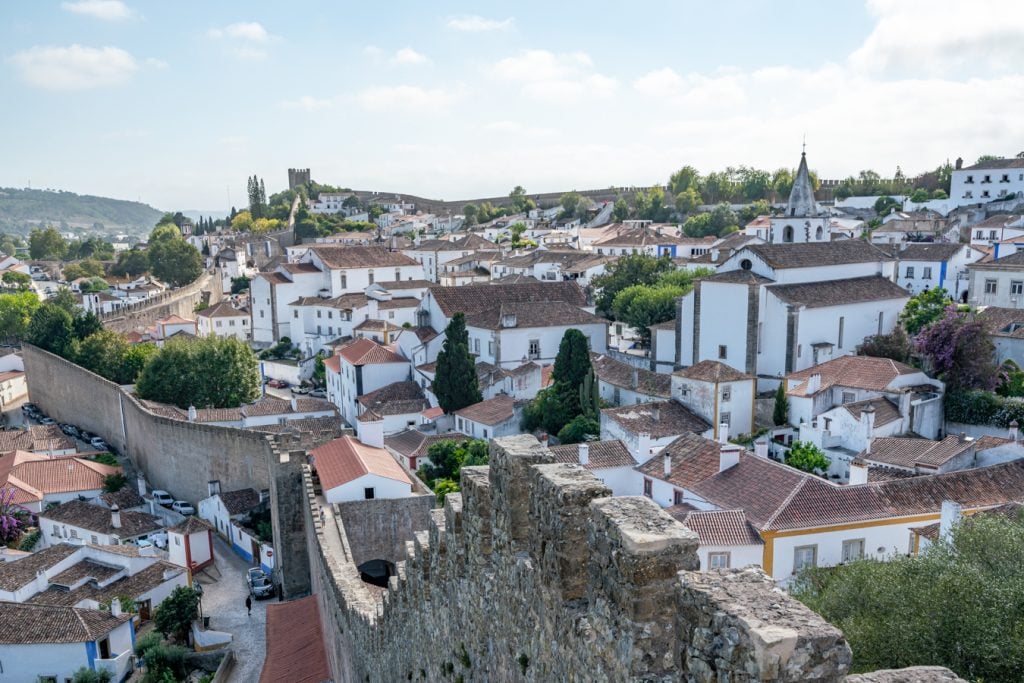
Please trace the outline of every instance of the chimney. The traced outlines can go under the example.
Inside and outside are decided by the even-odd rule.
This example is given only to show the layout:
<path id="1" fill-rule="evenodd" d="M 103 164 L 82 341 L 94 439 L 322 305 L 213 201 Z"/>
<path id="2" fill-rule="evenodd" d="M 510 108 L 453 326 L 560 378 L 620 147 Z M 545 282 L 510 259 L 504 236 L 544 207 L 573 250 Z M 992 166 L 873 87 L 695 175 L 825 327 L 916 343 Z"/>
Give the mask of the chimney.
<path id="1" fill-rule="evenodd" d="M 807 380 L 807 388 L 806 393 L 810 395 L 816 394 L 821 389 L 821 375 L 817 373 L 813 373 Z"/>
<path id="2" fill-rule="evenodd" d="M 712 248 L 710 252 L 711 256 L 711 261 L 714 263 L 718 261 L 720 253 L 720 250 L 717 248 Z"/>
<path id="3" fill-rule="evenodd" d="M 147 489 L 145 477 L 142 473 L 139 473 L 137 477 L 137 486 L 138 494 L 143 498 L 146 494 L 146 489 Z"/>
<path id="4" fill-rule="evenodd" d="M 578 445 L 578 454 L 579 464 L 585 466 L 589 464 L 589 444 L 585 442 L 580 442 Z"/>
<path id="5" fill-rule="evenodd" d="M 120 617 L 122 613 L 122 608 L 120 600 L 118 597 L 113 597 L 110 603 L 110 612 L 113 617 Z"/>
<path id="6" fill-rule="evenodd" d="M 1008 438 L 1014 441 L 1018 441 L 1019 424 L 1016 420 L 1012 420 L 1009 425 Z"/>
<path id="7" fill-rule="evenodd" d="M 858 458 L 851 461 L 848 485 L 855 485 L 866 484 L 868 481 L 868 466 L 866 462 Z"/>
<path id="8" fill-rule="evenodd" d="M 299 412 L 297 404 L 297 398 L 293 396 L 290 401 L 291 406 L 291 410 L 296 413 Z"/>
<path id="9" fill-rule="evenodd" d="M 111 524 L 113 528 L 118 529 L 122 528 L 119 506 L 115 503 L 111 508 Z"/>
<path id="10" fill-rule="evenodd" d="M 719 441 L 724 444 L 729 442 L 729 427 L 728 423 L 723 422 L 719 424 L 718 436 L 719 434 Z"/>
<path id="11" fill-rule="evenodd" d="M 208 480 L 208 496 L 213 496 L 221 493 L 221 489 L 220 480 Z"/>
<path id="12" fill-rule="evenodd" d="M 862 410 L 860 418 L 864 426 L 866 446 L 865 451 L 870 454 L 871 442 L 873 438 L 873 431 L 875 416 L 875 410 L 873 405 L 869 404 Z"/>
<path id="13" fill-rule="evenodd" d="M 655 421 L 660 421 L 660 406 L 654 406 L 651 410 L 652 419 Z"/>
<path id="14" fill-rule="evenodd" d="M 767 441 L 757 441 L 754 445 L 754 452 L 755 456 L 766 459 L 768 458 L 768 453 L 769 445 Z"/>
<path id="15" fill-rule="evenodd" d="M 631 380 L 631 389 L 637 389 L 639 382 L 639 368 L 635 367 L 632 367 Z"/>
<path id="16" fill-rule="evenodd" d="M 954 501 L 946 500 L 941 503 L 939 535 L 940 539 L 948 540 L 953 528 L 960 520 L 962 512 L 962 508 L 960 504 Z"/>
<path id="17" fill-rule="evenodd" d="M 188 409 L 188 421 L 193 422 L 197 420 L 197 411 L 195 406 L 190 405 Z"/>
<path id="18" fill-rule="evenodd" d="M 671 463 L 671 456 L 668 452 L 663 457 L 663 468 L 664 478 L 667 479 L 670 477 L 672 468 Z"/>
<path id="19" fill-rule="evenodd" d="M 742 447 L 736 444 L 722 444 L 720 447 L 720 464 L 719 471 L 722 472 L 738 464 Z"/>

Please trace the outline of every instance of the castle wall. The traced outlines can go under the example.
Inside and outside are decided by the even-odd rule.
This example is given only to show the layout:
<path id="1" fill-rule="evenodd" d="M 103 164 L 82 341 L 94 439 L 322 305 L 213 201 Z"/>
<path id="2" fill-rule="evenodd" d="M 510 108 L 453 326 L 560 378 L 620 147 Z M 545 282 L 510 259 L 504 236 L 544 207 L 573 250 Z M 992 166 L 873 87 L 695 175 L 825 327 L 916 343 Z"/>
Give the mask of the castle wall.
<path id="1" fill-rule="evenodd" d="M 153 324 L 158 320 L 172 315 L 176 315 L 193 320 L 195 316 L 194 307 L 202 301 L 210 305 L 218 303 L 222 297 L 219 277 L 213 277 L 209 271 L 202 273 L 196 281 L 181 288 L 164 292 L 151 299 L 128 306 L 100 317 L 105 328 L 124 333 L 144 328 Z"/>

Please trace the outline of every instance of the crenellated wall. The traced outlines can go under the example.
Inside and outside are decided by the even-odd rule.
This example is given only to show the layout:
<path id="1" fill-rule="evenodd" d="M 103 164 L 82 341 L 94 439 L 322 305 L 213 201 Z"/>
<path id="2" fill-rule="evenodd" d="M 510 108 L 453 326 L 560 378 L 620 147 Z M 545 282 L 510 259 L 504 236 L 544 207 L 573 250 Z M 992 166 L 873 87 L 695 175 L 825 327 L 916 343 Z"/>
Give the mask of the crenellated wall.
<path id="1" fill-rule="evenodd" d="M 447 496 L 444 509 L 432 511 L 427 529 L 416 533 L 383 598 L 359 581 L 345 524 L 334 506 L 320 506 L 306 468 L 307 524 L 313 590 L 319 597 L 332 670 L 337 681 L 734 681 L 841 681 L 848 671 L 852 653 L 839 630 L 781 591 L 758 568 L 697 573 L 696 537 L 646 497 L 614 497 L 602 483 L 578 465 L 552 463 L 551 453 L 530 435 L 493 440 L 490 466 L 462 469 L 462 493 Z M 908 672 L 876 680 L 951 681 L 946 670 Z"/>

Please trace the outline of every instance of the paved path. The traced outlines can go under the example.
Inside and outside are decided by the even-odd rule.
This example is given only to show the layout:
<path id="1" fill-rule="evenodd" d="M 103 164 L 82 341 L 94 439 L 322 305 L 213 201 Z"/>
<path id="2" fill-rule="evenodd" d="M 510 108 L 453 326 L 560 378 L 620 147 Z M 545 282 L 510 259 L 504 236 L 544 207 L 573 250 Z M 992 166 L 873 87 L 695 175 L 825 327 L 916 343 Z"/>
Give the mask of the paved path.
<path id="1" fill-rule="evenodd" d="M 235 657 L 235 663 L 227 680 L 231 683 L 253 683 L 259 679 L 265 655 L 265 639 L 266 605 L 270 600 L 253 601 L 251 617 L 246 614 L 245 599 L 248 594 L 245 579 L 246 571 L 251 565 L 232 551 L 226 542 L 214 533 L 216 565 L 220 572 L 219 579 L 215 570 L 197 575 L 204 591 L 202 602 L 203 614 L 210 617 L 209 629 L 230 632 L 234 636 L 232 646 Z"/>

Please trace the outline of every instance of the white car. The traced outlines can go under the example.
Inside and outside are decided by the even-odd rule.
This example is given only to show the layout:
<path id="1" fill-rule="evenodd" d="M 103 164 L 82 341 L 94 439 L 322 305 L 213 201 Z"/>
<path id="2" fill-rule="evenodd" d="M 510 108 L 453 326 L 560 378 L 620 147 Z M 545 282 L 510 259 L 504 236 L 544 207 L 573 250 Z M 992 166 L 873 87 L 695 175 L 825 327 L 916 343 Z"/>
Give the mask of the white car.
<path id="1" fill-rule="evenodd" d="M 195 511 L 194 507 L 186 501 L 179 500 L 172 503 L 171 509 L 183 515 L 194 515 Z"/>
<path id="2" fill-rule="evenodd" d="M 90 445 L 98 450 L 107 450 L 107 445 L 105 441 L 100 437 L 95 437 L 90 440 Z"/>
<path id="3" fill-rule="evenodd" d="M 166 507 L 172 505 L 176 500 L 167 492 L 163 490 L 153 490 L 152 493 L 153 499 L 160 505 Z"/>

